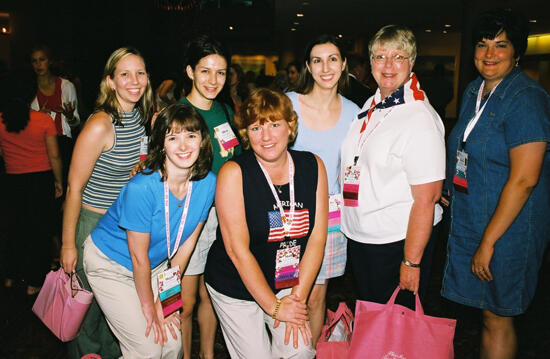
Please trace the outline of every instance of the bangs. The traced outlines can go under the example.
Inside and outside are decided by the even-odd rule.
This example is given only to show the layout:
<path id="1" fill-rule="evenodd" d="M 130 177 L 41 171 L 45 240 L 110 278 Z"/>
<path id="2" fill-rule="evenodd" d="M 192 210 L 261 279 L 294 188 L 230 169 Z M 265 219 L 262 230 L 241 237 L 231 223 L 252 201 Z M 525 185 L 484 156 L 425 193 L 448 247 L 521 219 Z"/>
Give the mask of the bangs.
<path id="1" fill-rule="evenodd" d="M 484 28 L 480 28 L 478 34 L 477 32 L 478 38 L 474 40 L 477 43 L 483 40 L 483 39 L 492 40 L 503 33 L 504 29 L 500 25 L 502 24 L 493 24 L 493 26 L 488 26 Z"/>
<path id="2" fill-rule="evenodd" d="M 179 117 L 175 117 L 172 121 L 167 128 L 166 134 L 175 133 L 179 133 L 183 131 L 192 132 L 200 132 L 201 130 L 200 122 L 192 117 L 185 117 L 183 118 Z"/>

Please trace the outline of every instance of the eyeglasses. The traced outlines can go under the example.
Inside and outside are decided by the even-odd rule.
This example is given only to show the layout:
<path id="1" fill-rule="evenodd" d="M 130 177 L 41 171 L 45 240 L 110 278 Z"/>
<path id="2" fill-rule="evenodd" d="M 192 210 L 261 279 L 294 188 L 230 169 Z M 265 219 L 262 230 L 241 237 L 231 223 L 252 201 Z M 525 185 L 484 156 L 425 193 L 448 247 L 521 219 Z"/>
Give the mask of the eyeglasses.
<path id="1" fill-rule="evenodd" d="M 376 55 L 372 56 L 373 61 L 377 64 L 385 64 L 387 59 L 389 58 L 393 64 L 402 64 L 407 61 L 408 61 L 409 57 L 397 54 L 392 56 L 393 57 L 389 57 L 385 55 Z"/>

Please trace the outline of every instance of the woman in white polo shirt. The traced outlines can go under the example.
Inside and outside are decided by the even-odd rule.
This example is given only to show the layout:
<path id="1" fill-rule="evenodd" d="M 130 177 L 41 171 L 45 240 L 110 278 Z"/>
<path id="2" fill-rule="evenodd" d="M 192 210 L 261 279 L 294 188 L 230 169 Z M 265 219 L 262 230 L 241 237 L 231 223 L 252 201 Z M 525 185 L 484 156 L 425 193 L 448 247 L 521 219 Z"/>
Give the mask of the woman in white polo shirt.
<path id="1" fill-rule="evenodd" d="M 343 186 L 344 206 L 342 210 L 342 231 L 348 238 L 348 256 L 354 276 L 359 299 L 385 303 L 398 285 L 402 289 L 423 295 L 426 286 L 431 262 L 433 241 L 429 241 L 433 224 L 440 222 L 442 210 L 437 203 L 440 197 L 445 171 L 444 129 L 440 119 L 420 88 L 417 77 L 412 71 L 416 55 L 416 43 L 414 35 L 408 28 L 389 24 L 378 31 L 369 44 L 372 73 L 378 85 L 375 95 L 368 99 L 352 125 L 342 145 L 341 178 Z M 406 294 L 397 299 L 404 305 L 414 306 L 414 296 Z"/>

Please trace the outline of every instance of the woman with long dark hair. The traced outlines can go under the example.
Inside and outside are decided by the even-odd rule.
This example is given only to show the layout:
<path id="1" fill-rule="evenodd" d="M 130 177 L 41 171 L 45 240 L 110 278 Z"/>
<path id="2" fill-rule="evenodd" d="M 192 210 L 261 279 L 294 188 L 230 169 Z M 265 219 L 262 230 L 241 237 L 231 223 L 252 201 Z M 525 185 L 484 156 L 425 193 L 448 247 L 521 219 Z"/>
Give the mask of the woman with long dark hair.
<path id="1" fill-rule="evenodd" d="M 341 95 L 348 81 L 346 60 L 340 43 L 335 36 L 321 35 L 310 43 L 305 52 L 306 61 L 296 91 L 287 93 L 298 116 L 298 133 L 292 149 L 310 151 L 321 157 L 326 167 L 329 186 L 331 220 L 328 232 L 323 263 L 315 282 L 308 303 L 310 310 L 310 322 L 314 347 L 320 334 L 323 325 L 326 305 L 326 293 L 329 279 L 343 275 L 346 264 L 346 238 L 340 231 L 340 220 L 341 192 L 338 176 L 340 164 L 340 147 L 355 116 L 359 109 L 355 104 Z"/>
<path id="2" fill-rule="evenodd" d="M 12 287 L 15 280 L 24 279 L 27 285 L 27 295 L 33 295 L 38 293 L 50 264 L 50 244 L 52 213 L 54 209 L 54 199 L 62 196 L 62 166 L 59 154 L 55 127 L 49 116 L 30 108 L 30 104 L 36 92 L 36 82 L 32 76 L 20 73 L 11 75 L 3 85 L 10 89 L 3 111 L 0 115 L 0 154 L 4 159 L 6 167 L 6 182 L 4 188 L 4 203 L 9 204 L 10 208 L 6 213 L 7 235 L 4 253 L 6 278 L 4 283 L 5 287 Z"/>

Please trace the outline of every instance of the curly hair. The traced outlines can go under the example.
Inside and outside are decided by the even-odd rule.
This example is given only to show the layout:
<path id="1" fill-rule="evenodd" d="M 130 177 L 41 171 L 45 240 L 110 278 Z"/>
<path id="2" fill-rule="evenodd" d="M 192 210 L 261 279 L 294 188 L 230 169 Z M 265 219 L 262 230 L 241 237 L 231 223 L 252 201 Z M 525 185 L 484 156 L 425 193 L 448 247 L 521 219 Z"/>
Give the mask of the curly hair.
<path id="1" fill-rule="evenodd" d="M 239 132 L 242 140 L 242 144 L 245 149 L 250 149 L 250 144 L 247 131 L 248 126 L 258 121 L 262 124 L 267 121 L 273 122 L 281 120 L 285 120 L 288 124 L 291 131 L 289 135 L 289 143 L 294 141 L 297 133 L 298 126 L 296 113 L 293 108 L 291 101 L 285 94 L 265 88 L 261 88 L 253 91 L 249 97 L 242 104 L 240 110 L 235 114 L 234 123 Z"/>
<path id="2" fill-rule="evenodd" d="M 208 128 L 205 121 L 198 111 L 190 104 L 175 103 L 165 108 L 157 117 L 154 124 L 151 135 L 151 140 L 149 146 L 149 153 L 144 162 L 146 169 L 141 173 L 149 175 L 159 170 L 162 175 L 160 180 L 165 181 L 167 177 L 165 165 L 166 157 L 164 142 L 165 143 L 165 135 L 173 131 L 177 133 L 183 130 L 193 132 L 200 131 L 201 137 L 199 156 L 192 168 L 190 180 L 195 181 L 202 179 L 207 175 L 211 168 L 213 157 L 213 152 Z"/>

